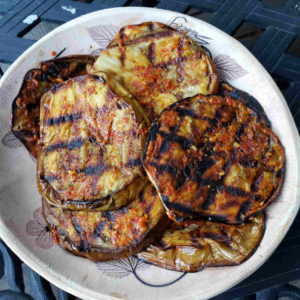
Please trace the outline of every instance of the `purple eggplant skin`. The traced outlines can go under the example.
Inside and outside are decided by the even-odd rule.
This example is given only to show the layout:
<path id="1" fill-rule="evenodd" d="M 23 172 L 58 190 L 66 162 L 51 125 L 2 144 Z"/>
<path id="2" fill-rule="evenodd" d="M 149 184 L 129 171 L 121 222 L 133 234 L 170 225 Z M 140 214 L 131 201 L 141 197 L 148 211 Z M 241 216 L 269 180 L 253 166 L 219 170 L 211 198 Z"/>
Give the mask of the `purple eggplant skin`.
<path id="1" fill-rule="evenodd" d="M 81 75 L 87 74 L 88 66 L 94 63 L 95 57 L 87 55 L 72 55 L 64 57 L 51 59 L 40 63 L 39 68 L 31 69 L 25 74 L 24 79 L 19 92 L 12 104 L 11 121 L 11 131 L 24 145 L 32 156 L 36 157 L 39 149 L 40 100 L 44 92 L 51 88 L 55 84 L 60 83 L 70 78 Z"/>

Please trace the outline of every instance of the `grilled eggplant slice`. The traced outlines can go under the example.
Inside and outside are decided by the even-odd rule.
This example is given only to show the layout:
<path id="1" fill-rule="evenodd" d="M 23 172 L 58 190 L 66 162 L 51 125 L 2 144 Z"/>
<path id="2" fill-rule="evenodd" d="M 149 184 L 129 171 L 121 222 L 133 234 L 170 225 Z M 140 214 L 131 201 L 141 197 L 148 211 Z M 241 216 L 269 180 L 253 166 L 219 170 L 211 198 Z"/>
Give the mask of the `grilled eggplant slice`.
<path id="1" fill-rule="evenodd" d="M 38 156 L 37 179 L 39 191 L 46 200 L 55 205 L 71 209 L 98 209 L 102 210 L 115 209 L 128 203 L 139 189 L 143 187 L 136 187 L 144 180 L 135 178 L 143 175 L 143 169 L 141 163 L 141 154 L 144 148 L 149 122 L 136 100 L 117 85 L 103 75 L 87 75 L 73 78 L 55 86 L 42 97 L 41 104 L 41 115 L 40 137 L 41 151 Z M 131 183 L 128 190 L 124 189 Z"/>
<path id="2" fill-rule="evenodd" d="M 45 219 L 51 230 L 53 235 L 60 246 L 76 255 L 99 261 L 121 258 L 137 252 L 152 242 L 156 235 L 161 234 L 166 227 L 168 219 L 165 215 L 165 210 L 155 189 L 149 182 L 138 197 L 127 206 L 117 210 L 101 212 L 89 212 L 65 210 L 61 208 L 50 205 L 47 201 L 43 200 L 43 207 Z"/>
<path id="3" fill-rule="evenodd" d="M 218 222 L 224 222 L 230 224 L 240 224 L 252 215 L 261 211 L 278 196 L 283 180 L 285 157 L 284 150 L 278 138 L 272 130 L 270 124 L 257 101 L 246 94 L 224 84 L 222 93 L 225 96 L 206 96 L 200 95 L 180 101 L 165 109 L 149 131 L 148 143 L 143 158 L 146 171 L 158 190 L 168 212 L 169 217 L 178 221 L 189 218 L 205 217 Z"/>
<path id="4" fill-rule="evenodd" d="M 264 217 L 263 213 L 251 218 L 241 225 L 229 225 L 202 220 L 196 221 L 188 221 L 181 223 L 177 223 L 173 222 L 165 231 L 160 239 L 148 247 L 137 255 L 140 259 L 164 268 L 180 271 L 189 272 L 196 272 L 201 270 L 206 267 L 227 266 L 237 265 L 248 259 L 254 253 L 260 242 L 264 233 Z"/>
<path id="5" fill-rule="evenodd" d="M 87 73 L 87 66 L 93 63 L 95 59 L 93 56 L 81 55 L 74 55 L 46 61 L 42 62 L 39 68 L 30 70 L 26 74 L 19 93 L 13 102 L 12 107 L 11 129 L 15 136 L 20 139 L 31 154 L 36 158 L 39 147 L 39 131 L 40 109 L 40 100 L 43 92 L 56 84 L 78 75 L 83 75 Z"/>
<path id="6" fill-rule="evenodd" d="M 138 25 L 131 25 L 123 27 L 115 38 L 101 54 L 96 61 L 92 69 L 95 71 L 103 71 L 113 75 L 122 85 L 138 99 L 150 119 L 153 120 L 164 108 L 180 99 L 195 95 L 199 93 L 206 94 L 212 94 L 217 92 L 218 88 L 218 76 L 214 67 L 207 53 L 193 41 L 183 33 L 161 23 L 146 22 Z"/>

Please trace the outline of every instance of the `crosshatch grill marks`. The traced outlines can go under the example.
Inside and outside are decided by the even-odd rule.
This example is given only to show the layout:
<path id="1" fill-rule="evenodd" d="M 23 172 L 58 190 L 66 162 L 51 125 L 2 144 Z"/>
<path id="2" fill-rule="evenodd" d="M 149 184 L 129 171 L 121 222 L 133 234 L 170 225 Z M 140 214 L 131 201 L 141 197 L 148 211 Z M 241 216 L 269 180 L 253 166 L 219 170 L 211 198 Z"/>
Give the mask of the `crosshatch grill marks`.
<path id="1" fill-rule="evenodd" d="M 40 192 L 50 203 L 66 208 L 83 210 L 88 209 L 113 209 L 128 203 L 141 188 L 135 187 L 133 183 L 144 185 L 140 181 L 136 181 L 136 177 L 144 177 L 140 157 L 144 148 L 148 125 L 148 121 L 142 110 L 134 99 L 104 74 L 76 77 L 61 84 L 57 85 L 43 96 L 41 104 L 41 152 L 38 158 L 38 172 L 37 179 Z M 113 88 L 108 85 L 108 80 Z M 46 178 L 52 179 L 47 182 Z M 123 97 L 118 96 L 119 92 Z M 51 111 L 47 108 L 51 107 Z"/>
<path id="2" fill-rule="evenodd" d="M 153 189 L 152 185 L 148 183 L 142 189 L 129 204 L 118 209 L 110 211 L 92 211 L 88 212 L 67 210 L 50 205 L 47 201 L 43 200 L 43 210 L 47 223 L 57 238 L 61 247 L 66 249 L 77 255 L 83 256 L 93 260 L 109 260 L 130 255 L 136 253 L 146 246 L 158 235 L 160 235 L 168 223 L 165 217 L 165 211 L 157 193 Z"/>
<path id="3" fill-rule="evenodd" d="M 191 217 L 212 217 L 216 220 L 222 220 L 227 223 L 238 224 L 242 222 L 251 215 L 265 208 L 277 195 L 281 187 L 283 175 L 278 176 L 278 169 L 282 170 L 284 165 L 284 151 L 278 139 L 271 130 L 268 122 L 263 120 L 252 108 L 239 101 L 229 97 L 209 96 L 198 96 L 180 101 L 165 109 L 150 130 L 147 144 L 143 157 L 143 163 L 151 179 L 155 184 L 168 211 L 168 215 L 175 220 L 180 220 Z M 235 95 L 239 92 L 234 89 Z"/>
<path id="4" fill-rule="evenodd" d="M 204 50 L 183 33 L 175 30 L 163 24 L 147 22 L 137 25 L 123 27 L 108 47 L 100 55 L 93 67 L 93 72 L 102 71 L 117 77 L 119 82 L 140 102 L 149 118 L 153 121 L 164 108 L 180 99 L 186 98 L 200 93 L 205 94 L 212 94 L 217 92 L 218 86 L 218 75 L 210 59 Z M 126 57 L 122 54 L 125 53 Z"/>

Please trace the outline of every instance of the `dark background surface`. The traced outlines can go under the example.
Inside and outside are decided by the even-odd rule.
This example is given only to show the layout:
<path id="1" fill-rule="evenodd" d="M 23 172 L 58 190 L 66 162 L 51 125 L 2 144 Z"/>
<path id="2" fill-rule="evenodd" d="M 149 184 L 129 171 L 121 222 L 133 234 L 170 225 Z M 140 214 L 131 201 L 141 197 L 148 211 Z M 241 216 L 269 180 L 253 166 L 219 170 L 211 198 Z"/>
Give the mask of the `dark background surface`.
<path id="1" fill-rule="evenodd" d="M 185 13 L 208 22 L 233 36 L 245 45 L 257 58 L 272 76 L 283 93 L 299 130 L 300 126 L 300 0 L 213 0 L 186 1 L 176 0 L 144 1 L 109 0 L 87 1 L 55 0 L 0 0 L 0 65 L 2 74 L 11 63 L 38 39 L 59 25 L 76 17 L 93 11 L 111 7 L 126 6 L 147 6 L 161 8 Z M 235 287 L 214 299 L 265 299 L 269 300 L 284 296 L 293 299 L 300 299 L 299 289 L 287 283 L 300 279 L 300 218 L 299 213 L 289 232 L 276 251 L 266 263 L 251 276 Z M 0 299 L 70 299 L 75 298 L 56 288 L 38 275 L 25 265 L 6 247 L 4 243 L 0 241 Z M 27 24 L 22 21 L 29 15 L 37 15 L 36 20 L 31 24 Z M 72 14 L 60 8 L 63 6 L 70 6 L 76 9 L 76 13 Z"/>

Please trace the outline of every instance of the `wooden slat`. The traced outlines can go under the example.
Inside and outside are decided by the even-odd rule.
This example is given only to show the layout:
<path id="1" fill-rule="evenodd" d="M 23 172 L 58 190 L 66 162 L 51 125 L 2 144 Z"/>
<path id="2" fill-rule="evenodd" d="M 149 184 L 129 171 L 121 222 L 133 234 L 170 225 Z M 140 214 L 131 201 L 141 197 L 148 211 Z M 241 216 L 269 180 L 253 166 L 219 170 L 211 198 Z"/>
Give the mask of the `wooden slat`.
<path id="1" fill-rule="evenodd" d="M 288 81 L 300 81 L 300 57 L 298 57 L 288 54 L 283 54 L 276 65 L 272 71 L 272 72 L 281 78 L 282 78 Z"/>
<path id="2" fill-rule="evenodd" d="M 212 24 L 229 34 L 233 33 L 238 27 L 251 10 L 258 4 L 258 0 L 254 0 L 250 1 L 246 0 L 227 0 L 221 7 L 217 12 L 212 20 Z"/>
<path id="3" fill-rule="evenodd" d="M 272 8 L 268 7 L 262 3 L 259 3 L 249 14 L 245 20 L 252 22 L 261 27 L 266 28 L 269 26 L 273 26 L 280 29 L 295 33 L 300 36 L 300 29 L 299 14 L 293 13 L 290 9 L 281 7 L 282 8 Z"/>
<path id="4" fill-rule="evenodd" d="M 122 6 L 127 1 L 125 0 L 99 1 L 95 1 L 91 3 L 86 3 L 74 1 L 66 0 L 59 0 L 58 2 L 42 15 L 42 20 L 45 20 L 60 23 L 64 23 L 82 15 L 92 12 L 110 7 Z"/>
<path id="5" fill-rule="evenodd" d="M 0 62 L 11 63 L 19 57 L 26 49 L 32 45 L 35 41 L 10 36 L 2 34 L 0 34 L 1 47 L 1 51 Z"/>
<path id="6" fill-rule="evenodd" d="M 278 61 L 283 52 L 287 49 L 293 40 L 295 36 L 293 33 L 290 33 L 273 27 L 269 27 L 262 35 L 254 47 L 251 51 L 255 56 L 263 65 L 270 73 L 273 68 Z"/>
<path id="7" fill-rule="evenodd" d="M 5 0 L 0 0 L 0 15 L 3 15 L 13 8 L 13 6 L 14 6 L 20 1 L 22 0 L 9 0 L 11 1 Z"/>

